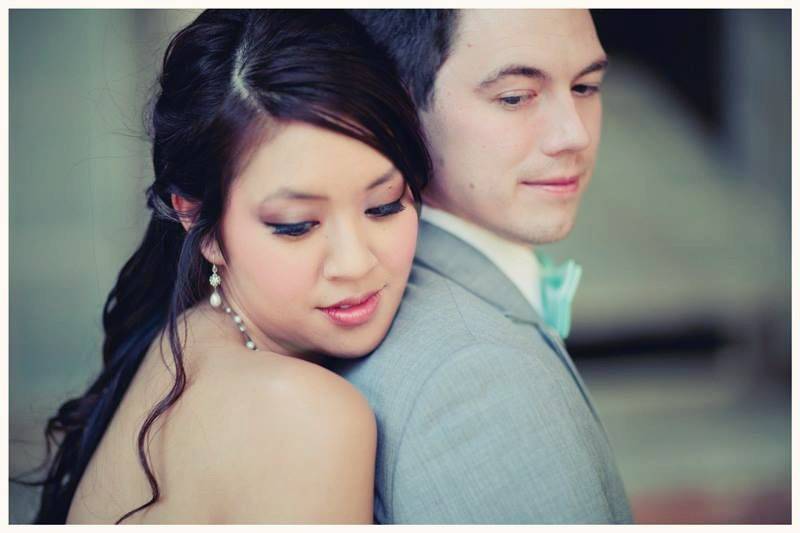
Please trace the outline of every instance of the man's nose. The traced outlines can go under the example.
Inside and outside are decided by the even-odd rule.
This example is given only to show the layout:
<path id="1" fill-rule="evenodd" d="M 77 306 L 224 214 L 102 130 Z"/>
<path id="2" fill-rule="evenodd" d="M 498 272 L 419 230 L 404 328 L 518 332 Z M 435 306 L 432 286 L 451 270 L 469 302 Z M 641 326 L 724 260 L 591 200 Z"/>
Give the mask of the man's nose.
<path id="1" fill-rule="evenodd" d="M 354 280 L 363 278 L 377 265 L 378 261 L 372 250 L 364 229 L 359 223 L 351 222 L 340 222 L 332 224 L 327 233 L 328 251 L 323 267 L 323 276 L 329 280 Z"/>
<path id="2" fill-rule="evenodd" d="M 555 156 L 563 152 L 578 152 L 587 148 L 591 140 L 587 129 L 576 105 L 575 98 L 571 95 L 554 98 L 550 101 L 550 107 L 548 119 L 548 130 L 542 141 L 542 150 L 546 155 Z"/>

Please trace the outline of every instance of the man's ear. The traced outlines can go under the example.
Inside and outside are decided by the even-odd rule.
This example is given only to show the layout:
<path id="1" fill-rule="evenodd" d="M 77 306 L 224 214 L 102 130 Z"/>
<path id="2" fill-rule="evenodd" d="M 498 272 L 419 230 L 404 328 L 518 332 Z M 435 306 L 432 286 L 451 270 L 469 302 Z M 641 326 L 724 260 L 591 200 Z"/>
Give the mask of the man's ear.
<path id="1" fill-rule="evenodd" d="M 177 213 L 182 225 L 187 232 L 192 226 L 194 222 L 194 215 L 198 206 L 196 202 L 193 202 L 183 197 L 173 193 L 171 196 L 172 205 Z"/>

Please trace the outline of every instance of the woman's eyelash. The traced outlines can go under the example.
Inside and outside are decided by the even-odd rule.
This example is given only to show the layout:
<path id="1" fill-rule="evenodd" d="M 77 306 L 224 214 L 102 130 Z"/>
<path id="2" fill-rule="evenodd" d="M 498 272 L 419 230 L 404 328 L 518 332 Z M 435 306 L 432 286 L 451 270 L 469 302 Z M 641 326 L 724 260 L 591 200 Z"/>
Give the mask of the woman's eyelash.
<path id="1" fill-rule="evenodd" d="M 264 223 L 273 229 L 273 234 L 278 235 L 294 237 L 298 237 L 304 235 L 320 223 L 312 220 L 304 222 L 289 224 Z M 397 201 L 381 205 L 374 208 L 367 209 L 365 213 L 373 217 L 384 217 L 404 211 L 405 207 L 400 198 Z"/>
<path id="2" fill-rule="evenodd" d="M 300 236 L 305 234 L 320 223 L 312 221 L 304 222 L 291 224 L 278 224 L 266 223 L 266 225 L 273 228 L 273 234 L 289 236 Z"/>
<path id="3" fill-rule="evenodd" d="M 365 213 L 371 216 L 378 217 L 383 217 L 398 213 L 404 210 L 406 208 L 402 203 L 400 198 L 397 201 L 386 204 L 381 205 L 374 208 L 367 209 Z"/>

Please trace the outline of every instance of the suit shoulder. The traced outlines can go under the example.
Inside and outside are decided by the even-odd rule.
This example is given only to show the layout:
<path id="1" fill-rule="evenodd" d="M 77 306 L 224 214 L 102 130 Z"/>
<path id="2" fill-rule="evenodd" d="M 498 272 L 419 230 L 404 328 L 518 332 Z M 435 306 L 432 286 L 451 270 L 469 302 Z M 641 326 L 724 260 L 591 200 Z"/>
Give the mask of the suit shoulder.
<path id="1" fill-rule="evenodd" d="M 391 383 L 409 392 L 441 365 L 463 350 L 470 354 L 476 345 L 482 346 L 486 353 L 485 358 L 513 350 L 530 354 L 534 357 L 548 358 L 552 355 L 552 348 L 532 325 L 515 323 L 499 309 L 448 278 L 428 268 L 415 264 L 409 284 L 398 312 L 385 339 L 373 353 L 361 359 L 333 362 L 331 367 L 364 390 L 368 390 L 370 399 L 383 395 L 387 384 Z M 407 375 L 414 375 L 414 380 L 407 379 Z"/>
<path id="2" fill-rule="evenodd" d="M 424 357 L 445 357 L 469 345 L 482 342 L 500 345 L 526 346 L 530 349 L 539 336 L 528 324 L 522 325 L 514 323 L 503 311 L 447 277 L 424 266 L 415 263 L 408 287 L 394 323 L 381 349 L 393 352 L 404 347 L 412 347 L 421 352 Z M 413 352 L 408 357 L 416 357 Z M 429 347 L 421 346 L 422 342 Z"/>
<path id="3" fill-rule="evenodd" d="M 440 387 L 443 382 L 459 379 L 469 382 L 484 383 L 495 379 L 499 383 L 526 382 L 540 390 L 551 388 L 556 382 L 570 377 L 559 360 L 548 347 L 533 351 L 503 343 L 483 340 L 463 347 L 453 353 L 430 373 L 420 393 L 427 389 Z"/>

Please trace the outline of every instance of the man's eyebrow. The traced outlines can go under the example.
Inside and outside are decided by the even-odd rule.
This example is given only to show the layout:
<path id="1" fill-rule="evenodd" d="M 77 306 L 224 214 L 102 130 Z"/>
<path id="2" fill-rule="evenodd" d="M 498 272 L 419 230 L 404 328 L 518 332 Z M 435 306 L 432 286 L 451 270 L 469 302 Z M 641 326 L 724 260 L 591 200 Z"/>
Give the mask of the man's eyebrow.
<path id="1" fill-rule="evenodd" d="M 291 189 L 287 187 L 283 187 L 264 197 L 262 203 L 277 199 L 299 200 L 318 201 L 328 200 L 327 196 L 308 193 Z M 366 190 L 371 190 L 391 180 L 397 174 L 397 170 L 393 165 L 389 170 L 383 173 L 366 187 Z"/>
<path id="2" fill-rule="evenodd" d="M 593 62 L 588 66 L 580 71 L 576 77 L 579 78 L 586 75 L 595 72 L 604 71 L 608 68 L 608 58 L 604 57 Z"/>
<path id="3" fill-rule="evenodd" d="M 511 76 L 520 76 L 538 79 L 545 79 L 548 77 L 544 72 L 537 68 L 525 65 L 517 64 L 510 64 L 502 67 L 490 74 L 481 81 L 478 86 L 478 90 L 482 90 L 494 84 L 503 78 Z"/>
<path id="4" fill-rule="evenodd" d="M 511 64 L 500 68 L 489 75 L 480 82 L 478 86 L 478 90 L 482 90 L 509 76 L 519 76 L 542 80 L 546 80 L 549 76 L 545 72 L 538 68 L 526 65 L 518 64 Z M 603 71 L 607 69 L 608 65 L 608 59 L 604 57 L 593 62 L 588 66 L 580 71 L 576 77 L 576 79 L 593 72 Z"/>

